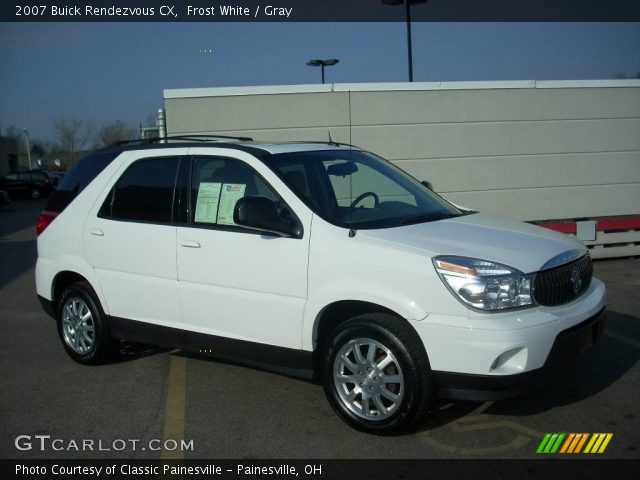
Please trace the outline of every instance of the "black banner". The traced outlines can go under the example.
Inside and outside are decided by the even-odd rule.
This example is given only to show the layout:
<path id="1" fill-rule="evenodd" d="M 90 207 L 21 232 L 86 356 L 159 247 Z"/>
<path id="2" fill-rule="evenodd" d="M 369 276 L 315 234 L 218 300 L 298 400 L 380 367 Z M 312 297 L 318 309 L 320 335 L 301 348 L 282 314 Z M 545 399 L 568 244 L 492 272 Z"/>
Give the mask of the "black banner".
<path id="1" fill-rule="evenodd" d="M 29 22 L 190 22 L 343 22 L 401 22 L 406 20 L 406 4 L 404 0 L 211 0 L 176 1 L 168 0 L 89 0 L 83 1 L 17 0 L 13 2 L 0 2 L 0 21 Z M 411 20 L 417 22 L 437 22 L 441 21 L 462 22 L 506 21 L 514 22 L 558 21 L 591 22 L 640 22 L 640 0 L 409 0 Z"/>
<path id="2" fill-rule="evenodd" d="M 71 479 L 118 479 L 125 478 L 150 479 L 159 477 L 168 478 L 211 478 L 227 480 L 270 477 L 279 479 L 296 478 L 308 480 L 354 480 L 362 478 L 387 479 L 441 479 L 472 480 L 493 479 L 544 480 L 577 478 L 584 480 L 611 478 L 617 480 L 636 479 L 640 465 L 640 460 L 580 460 L 567 458 L 562 460 L 551 459 L 529 460 L 296 460 L 253 460 L 249 459 L 227 460 L 45 460 L 0 460 L 0 478 L 48 479 L 52 478 Z"/>

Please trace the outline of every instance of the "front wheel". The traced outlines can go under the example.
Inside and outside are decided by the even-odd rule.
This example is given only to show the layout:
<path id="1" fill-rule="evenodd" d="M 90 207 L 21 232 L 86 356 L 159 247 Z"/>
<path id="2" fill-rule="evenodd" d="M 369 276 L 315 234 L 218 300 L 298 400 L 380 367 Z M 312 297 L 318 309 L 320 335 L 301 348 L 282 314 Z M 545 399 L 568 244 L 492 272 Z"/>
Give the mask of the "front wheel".
<path id="1" fill-rule="evenodd" d="M 64 347 L 69 356 L 77 362 L 85 364 L 96 364 L 103 363 L 111 358 L 115 350 L 116 344 L 114 340 L 110 338 L 105 315 L 95 294 L 87 282 L 78 282 L 65 289 L 59 300 L 56 315 L 58 331 Z"/>
<path id="2" fill-rule="evenodd" d="M 428 359 L 422 342 L 416 333 L 405 320 L 386 314 L 366 314 L 349 320 L 339 325 L 325 348 L 323 367 L 325 393 L 334 410 L 349 424 L 357 429 L 379 434 L 392 434 L 408 429 L 424 418 L 432 398 L 432 389 Z"/>
<path id="3" fill-rule="evenodd" d="M 35 187 L 30 191 L 31 198 L 35 199 L 39 199 L 42 195 L 42 192 L 40 188 Z"/>

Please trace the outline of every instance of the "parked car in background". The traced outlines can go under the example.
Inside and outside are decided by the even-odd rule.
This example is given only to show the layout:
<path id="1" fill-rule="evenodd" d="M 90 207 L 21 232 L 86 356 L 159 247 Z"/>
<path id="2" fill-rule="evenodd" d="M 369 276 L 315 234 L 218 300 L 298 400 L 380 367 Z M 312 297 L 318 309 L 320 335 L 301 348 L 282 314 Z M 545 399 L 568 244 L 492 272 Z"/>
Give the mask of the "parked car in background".
<path id="1" fill-rule="evenodd" d="M 24 170 L 10 173 L 0 180 L 0 188 L 6 191 L 12 196 L 16 197 L 21 196 L 29 196 L 36 199 L 49 194 L 54 188 L 54 184 L 50 174 L 43 170 Z"/>
<path id="2" fill-rule="evenodd" d="M 4 206 L 10 203 L 11 202 L 9 194 L 4 190 L 0 190 L 0 206 Z"/>
<path id="3" fill-rule="evenodd" d="M 57 187 L 63 180 L 66 174 L 66 172 L 52 172 L 51 175 L 54 186 L 54 187 L 58 188 Z"/>

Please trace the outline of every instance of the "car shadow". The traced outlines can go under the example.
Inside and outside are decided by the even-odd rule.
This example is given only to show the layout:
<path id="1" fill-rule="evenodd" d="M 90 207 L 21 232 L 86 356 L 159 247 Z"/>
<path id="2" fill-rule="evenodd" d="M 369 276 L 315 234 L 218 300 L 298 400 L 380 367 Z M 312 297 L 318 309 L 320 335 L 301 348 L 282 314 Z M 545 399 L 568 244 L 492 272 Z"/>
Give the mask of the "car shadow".
<path id="1" fill-rule="evenodd" d="M 259 371 L 281 376 L 316 385 L 322 385 L 314 378 L 307 378 L 268 368 L 268 366 L 262 366 L 258 364 L 253 364 L 245 362 L 214 353 L 200 353 L 189 350 L 179 350 L 171 354 L 189 359 L 245 368 Z"/>
<path id="2" fill-rule="evenodd" d="M 485 407 L 482 402 L 455 402 L 440 400 L 436 402 L 429 415 L 409 433 L 418 433 L 451 424 L 471 414 L 482 407 L 482 414 L 520 417 L 536 415 L 561 406 L 571 405 L 591 397 L 608 388 L 626 374 L 640 359 L 640 318 L 609 310 L 607 324 L 601 341 L 591 350 L 575 361 L 553 372 L 533 389 L 518 396 L 490 403 Z"/>
<path id="3" fill-rule="evenodd" d="M 118 352 L 109 362 L 109 364 L 115 364 L 128 362 L 155 355 L 169 352 L 174 349 L 167 347 L 133 342 L 124 340 L 120 340 L 117 348 Z"/>
<path id="4" fill-rule="evenodd" d="M 536 415 L 560 406 L 571 405 L 593 396 L 615 383 L 629 371 L 640 360 L 640 318 L 611 310 L 608 314 L 608 322 L 602 339 L 593 349 L 574 362 L 554 372 L 534 390 L 513 398 L 493 402 L 485 407 L 483 402 L 456 402 L 440 400 L 436 402 L 429 415 L 409 433 L 432 430 L 455 422 L 473 413 L 482 406 L 482 413 L 501 416 L 529 416 Z M 172 352 L 171 354 L 190 359 L 266 371 L 312 384 L 318 385 L 317 380 L 307 380 L 258 367 L 247 365 L 241 362 L 190 351 L 122 341 L 120 347 L 120 356 L 111 363 L 125 362 L 161 353 Z"/>
<path id="5" fill-rule="evenodd" d="M 537 389 L 519 397 L 494 403 L 485 411 L 489 414 L 519 416 L 535 415 L 559 406 L 571 405 L 593 396 L 615 383 L 631 369 L 640 360 L 640 318 L 609 310 L 607 324 L 601 341 L 590 351 L 575 362 L 555 372 L 547 381 L 542 383 Z"/>

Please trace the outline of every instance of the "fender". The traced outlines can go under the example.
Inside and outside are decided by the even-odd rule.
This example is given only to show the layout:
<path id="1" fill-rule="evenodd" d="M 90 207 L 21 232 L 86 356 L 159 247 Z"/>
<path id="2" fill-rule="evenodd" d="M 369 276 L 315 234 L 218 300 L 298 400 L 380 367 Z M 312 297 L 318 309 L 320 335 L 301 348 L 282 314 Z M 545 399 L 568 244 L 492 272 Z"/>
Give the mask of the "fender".
<path id="1" fill-rule="evenodd" d="M 76 256 L 68 255 L 62 255 L 54 262 L 55 274 L 53 278 L 57 277 L 61 273 L 67 271 L 75 273 L 85 278 L 90 284 L 97 296 L 103 310 L 108 316 L 110 313 L 99 283 L 98 279 L 92 266 L 84 260 Z M 54 283 L 52 280 L 50 296 L 53 300 L 53 291 Z"/>
<path id="2" fill-rule="evenodd" d="M 302 349 L 310 351 L 314 350 L 314 345 L 320 313 L 330 304 L 341 301 L 361 301 L 379 305 L 394 312 L 407 320 L 422 320 L 429 315 L 418 303 L 404 294 L 379 284 L 374 283 L 360 282 L 356 285 L 351 282 L 344 282 L 338 281 L 310 294 L 305 308 L 302 332 Z"/>

